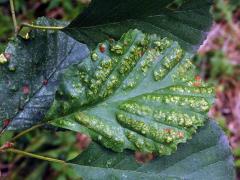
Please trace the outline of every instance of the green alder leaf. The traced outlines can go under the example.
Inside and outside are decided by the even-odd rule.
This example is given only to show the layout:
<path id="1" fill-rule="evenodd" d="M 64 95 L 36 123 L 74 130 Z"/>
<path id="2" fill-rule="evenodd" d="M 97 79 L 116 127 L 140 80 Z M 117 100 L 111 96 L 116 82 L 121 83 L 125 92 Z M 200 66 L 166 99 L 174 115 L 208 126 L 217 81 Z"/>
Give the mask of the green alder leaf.
<path id="1" fill-rule="evenodd" d="M 206 31 L 211 27 L 212 19 L 209 11 L 212 0 L 188 0 L 184 1 L 172 0 L 100 0 L 92 0 L 92 1 L 88 8 L 75 19 L 63 31 L 81 42 L 85 43 L 92 48 L 96 46 L 98 42 L 104 41 L 109 38 L 119 39 L 123 33 L 127 32 L 130 29 L 140 29 L 146 33 L 155 34 L 155 33 L 163 37 L 168 37 L 179 42 L 181 46 L 191 52 L 196 51 L 206 36 Z"/>
<path id="2" fill-rule="evenodd" d="M 116 153 L 106 149 L 96 144 L 92 144 L 88 149 L 76 158 L 69 162 L 69 166 L 73 167 L 77 173 L 85 179 L 97 179 L 101 180 L 110 179 L 125 179 L 129 180 L 136 179 L 153 179 L 164 180 L 169 179 L 200 180 L 204 179 L 207 180 L 235 180 L 235 172 L 233 159 L 227 138 L 214 121 L 208 121 L 204 127 L 200 128 L 198 133 L 193 136 L 193 139 L 184 144 L 181 144 L 176 152 L 170 156 L 159 157 L 147 163 L 143 164 L 137 163 L 131 151 L 125 151 L 122 153 Z"/>
<path id="3" fill-rule="evenodd" d="M 130 149 L 145 152 L 153 152 L 163 155 L 169 155 L 177 149 L 177 144 L 185 142 L 192 137 L 198 127 L 203 126 L 207 118 L 207 113 L 213 101 L 213 88 L 208 85 L 203 83 L 196 75 L 194 66 L 191 62 L 192 55 L 184 51 L 177 42 L 166 38 L 161 38 L 156 35 L 145 34 L 136 29 L 128 31 L 119 41 L 106 41 L 98 45 L 92 52 L 90 56 L 81 63 L 71 66 L 61 77 L 61 81 L 56 94 L 55 100 L 47 115 L 46 120 L 53 125 L 88 134 L 96 141 L 117 152 L 121 152 L 125 149 Z"/>
<path id="4" fill-rule="evenodd" d="M 8 45 L 5 51 L 5 56 L 1 53 L 0 60 L 0 124 L 6 119 L 12 119 L 11 123 L 7 128 L 12 130 L 26 128 L 40 122 L 51 105 L 54 98 L 56 88 L 58 83 L 57 79 L 60 72 L 65 69 L 70 65 L 79 62 L 89 54 L 89 51 L 86 46 L 80 43 L 64 33 L 60 31 L 47 31 L 33 30 L 30 34 L 30 39 L 25 39 L 21 37 L 14 38 Z M 39 18 L 35 23 L 39 25 L 54 26 L 66 26 L 67 23 L 57 21 L 44 18 Z"/>

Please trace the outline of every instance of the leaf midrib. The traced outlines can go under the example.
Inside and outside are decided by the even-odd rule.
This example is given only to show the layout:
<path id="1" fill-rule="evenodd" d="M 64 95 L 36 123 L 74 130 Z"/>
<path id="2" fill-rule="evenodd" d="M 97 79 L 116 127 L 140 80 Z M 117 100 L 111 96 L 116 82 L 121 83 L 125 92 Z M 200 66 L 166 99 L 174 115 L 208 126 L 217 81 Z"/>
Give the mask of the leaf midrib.
<path id="1" fill-rule="evenodd" d="M 130 100 L 137 97 L 152 93 L 157 90 L 160 90 L 172 86 L 172 84 L 171 83 L 166 86 L 161 87 L 160 85 L 158 89 L 154 89 L 150 91 L 142 93 L 143 92 L 139 92 L 139 94 L 132 94 L 134 95 L 130 97 L 126 96 L 122 96 L 120 99 L 122 100 L 117 99 L 113 100 L 116 94 L 115 93 L 121 86 L 121 85 L 115 90 L 113 94 L 106 98 L 101 98 L 94 102 L 90 104 L 88 104 L 79 109 L 79 110 L 69 114 L 65 116 L 64 117 L 72 115 L 78 112 L 81 112 L 86 111 L 89 109 L 91 109 L 98 106 L 105 106 L 109 104 L 113 104 L 118 103 L 118 104 L 127 100 Z M 174 66 L 168 73 L 164 78 L 164 79 L 161 80 L 159 84 L 160 84 L 164 84 L 172 73 L 177 69 L 181 62 L 183 60 L 187 57 L 183 56 L 177 65 Z M 172 46 L 168 48 L 169 51 L 172 50 L 174 46 L 174 43 Z M 128 78 L 129 74 L 131 74 L 131 71 L 125 78 L 122 82 L 126 79 Z M 162 57 L 163 59 L 168 51 L 165 51 L 164 55 Z M 134 70 L 137 66 L 137 63 L 134 67 Z M 161 60 L 160 59 L 158 63 L 160 63 Z M 159 56 L 155 58 L 158 58 L 162 55 Z M 140 63 L 140 61 L 137 62 Z M 140 58 L 141 60 L 141 57 Z"/>

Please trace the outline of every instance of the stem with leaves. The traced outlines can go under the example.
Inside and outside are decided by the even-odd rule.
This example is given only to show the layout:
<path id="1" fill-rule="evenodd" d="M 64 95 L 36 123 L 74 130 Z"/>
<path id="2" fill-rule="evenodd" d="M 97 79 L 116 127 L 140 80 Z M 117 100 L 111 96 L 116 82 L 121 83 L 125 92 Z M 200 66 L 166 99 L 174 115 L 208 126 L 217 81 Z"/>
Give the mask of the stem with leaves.
<path id="1" fill-rule="evenodd" d="M 23 27 L 28 27 L 33 29 L 46 30 L 60 30 L 64 28 L 65 27 L 59 26 L 42 26 L 25 23 L 22 23 L 18 29 L 18 25 L 17 23 L 15 9 L 14 4 L 14 0 L 10 0 L 10 4 L 11 12 L 14 28 L 14 32 L 15 36 L 17 36 L 19 32 L 20 32 Z"/>

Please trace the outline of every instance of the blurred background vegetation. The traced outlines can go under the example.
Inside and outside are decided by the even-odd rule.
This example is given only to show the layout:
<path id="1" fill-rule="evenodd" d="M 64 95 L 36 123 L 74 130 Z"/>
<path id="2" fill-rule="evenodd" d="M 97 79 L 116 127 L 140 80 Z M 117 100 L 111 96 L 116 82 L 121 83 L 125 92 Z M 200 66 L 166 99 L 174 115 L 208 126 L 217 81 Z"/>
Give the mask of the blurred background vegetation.
<path id="1" fill-rule="evenodd" d="M 67 20 L 65 21 L 71 20 L 75 17 L 81 12 L 84 7 L 84 3 L 88 2 L 88 0 L 14 0 L 15 9 L 18 23 L 29 22 L 27 23 L 34 21 L 37 17 L 46 16 L 50 18 L 60 19 L 63 20 Z M 10 10 L 9 0 L 0 0 L 0 44 L 0 50 L 4 49 L 4 45 L 13 34 L 13 25 L 11 17 Z"/>
<path id="2" fill-rule="evenodd" d="M 211 10 L 214 17 L 214 22 L 207 38 L 200 48 L 198 54 L 195 58 L 195 62 L 200 72 L 201 77 L 214 83 L 216 88 L 216 100 L 215 104 L 209 113 L 209 116 L 216 120 L 227 134 L 234 153 L 238 177 L 240 180 L 240 0 L 216 0 L 214 5 Z M 22 149 L 31 152 L 61 159 L 69 159 L 80 153 L 90 141 L 84 135 L 71 132 L 63 132 L 51 133 L 44 129 L 45 133 L 40 133 L 39 129 L 23 137 L 18 140 L 17 145 Z M 53 163 L 50 164 L 39 160 L 25 158 L 21 156 L 0 156 L 0 172 L 8 179 L 64 179 L 78 179 L 71 170 Z M 80 3 L 84 0 L 15 0 L 16 13 L 18 22 L 28 22 L 30 23 L 38 17 L 45 16 L 52 18 L 64 20 L 71 20 L 85 7 Z M 8 0 L 0 0 L 0 52 L 2 52 L 7 43 L 13 34 L 13 25 L 10 14 L 10 9 Z M 4 142 L 12 137 L 13 133 L 5 133 L 0 142 L 0 146 Z"/>

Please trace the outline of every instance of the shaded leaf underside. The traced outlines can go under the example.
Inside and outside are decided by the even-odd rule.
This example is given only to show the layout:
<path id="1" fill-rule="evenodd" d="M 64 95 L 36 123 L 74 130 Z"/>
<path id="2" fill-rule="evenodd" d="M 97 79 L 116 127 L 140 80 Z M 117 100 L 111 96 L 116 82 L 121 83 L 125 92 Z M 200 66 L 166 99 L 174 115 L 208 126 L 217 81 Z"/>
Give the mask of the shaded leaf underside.
<path id="1" fill-rule="evenodd" d="M 159 180 L 164 179 L 171 179 L 200 180 L 204 179 L 209 180 L 231 180 L 235 179 L 235 175 L 234 164 L 229 145 L 226 137 L 220 129 L 215 123 L 216 122 L 208 121 L 204 127 L 200 128 L 198 133 L 193 136 L 193 139 L 184 144 L 179 145 L 178 151 L 170 156 L 158 157 L 154 160 L 148 163 L 142 164 L 137 163 L 132 153 L 128 151 L 121 153 L 115 153 L 100 146 L 95 144 L 93 144 L 82 154 L 70 162 L 70 166 L 74 167 L 76 172 L 85 179 L 126 179 L 130 180 L 135 179 L 155 179 Z"/>
<path id="2" fill-rule="evenodd" d="M 120 41 L 106 41 L 98 45 L 96 49 L 92 51 L 91 55 L 81 63 L 70 68 L 63 74 L 59 88 L 57 92 L 55 100 L 46 118 L 53 125 L 89 134 L 95 140 L 107 147 L 115 151 L 121 152 L 125 149 L 139 150 L 145 152 L 155 152 L 161 155 L 168 155 L 177 149 L 177 144 L 183 142 L 192 137 L 198 127 L 203 125 L 207 118 L 206 113 L 211 105 L 213 98 L 213 88 L 199 81 L 196 87 L 195 68 L 191 61 L 191 55 L 183 50 L 177 42 L 154 35 L 145 34 L 138 30 L 131 30 L 123 35 Z"/>

